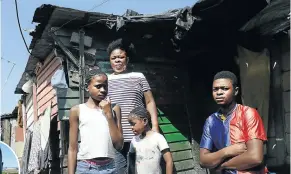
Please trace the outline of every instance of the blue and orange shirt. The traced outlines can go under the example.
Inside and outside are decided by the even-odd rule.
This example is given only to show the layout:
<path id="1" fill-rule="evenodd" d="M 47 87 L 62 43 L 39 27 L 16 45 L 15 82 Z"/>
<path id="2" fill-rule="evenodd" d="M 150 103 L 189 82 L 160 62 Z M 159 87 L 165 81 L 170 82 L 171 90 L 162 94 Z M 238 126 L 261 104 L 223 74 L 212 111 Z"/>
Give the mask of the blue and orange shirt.
<path id="1" fill-rule="evenodd" d="M 222 115 L 219 111 L 215 113 L 208 117 L 204 125 L 202 139 L 201 137 L 200 148 L 204 148 L 209 150 L 213 152 L 221 149 L 236 143 L 245 142 L 254 139 L 259 139 L 265 141 L 267 140 L 266 135 L 263 124 L 263 122 L 257 110 L 247 106 L 239 105 L 241 104 L 236 104 L 235 108 L 226 116 Z M 227 174 L 253 174 L 259 172 L 229 170 L 225 170 L 224 173 Z M 262 169 L 260 173 L 265 173 L 266 169 Z"/>

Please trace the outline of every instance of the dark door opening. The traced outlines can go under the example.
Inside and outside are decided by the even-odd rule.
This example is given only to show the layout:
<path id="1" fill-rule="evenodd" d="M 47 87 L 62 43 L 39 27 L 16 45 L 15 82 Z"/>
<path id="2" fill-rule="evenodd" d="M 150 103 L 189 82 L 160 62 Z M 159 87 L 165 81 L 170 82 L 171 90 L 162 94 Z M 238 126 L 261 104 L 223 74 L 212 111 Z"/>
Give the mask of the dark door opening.
<path id="1" fill-rule="evenodd" d="M 190 116 L 190 121 L 192 125 L 193 139 L 199 144 L 203 129 L 204 123 L 208 116 L 215 112 L 218 108 L 213 100 L 212 95 L 212 86 L 213 78 L 216 73 L 220 71 L 227 70 L 232 72 L 236 74 L 239 82 L 239 68 L 235 61 L 233 53 L 222 52 L 209 52 L 198 57 L 190 58 L 186 65 L 188 73 L 189 83 L 189 87 L 187 92 L 189 97 L 188 104 L 188 112 Z M 240 104 L 240 93 L 237 99 Z"/>

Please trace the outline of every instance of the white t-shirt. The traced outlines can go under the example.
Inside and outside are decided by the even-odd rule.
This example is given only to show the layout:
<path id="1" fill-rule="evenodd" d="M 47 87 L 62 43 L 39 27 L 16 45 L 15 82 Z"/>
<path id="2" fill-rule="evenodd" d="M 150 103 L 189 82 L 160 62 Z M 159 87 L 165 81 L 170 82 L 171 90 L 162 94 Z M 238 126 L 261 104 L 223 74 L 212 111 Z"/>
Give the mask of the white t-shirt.
<path id="1" fill-rule="evenodd" d="M 162 155 L 161 151 L 165 150 L 165 149 L 169 148 L 168 144 L 165 139 L 164 136 L 156 132 L 153 132 L 152 134 L 141 139 L 140 136 L 136 136 L 132 139 L 129 152 L 132 153 L 136 153 L 136 159 L 135 163 L 136 173 L 139 174 L 161 174 L 160 160 Z"/>

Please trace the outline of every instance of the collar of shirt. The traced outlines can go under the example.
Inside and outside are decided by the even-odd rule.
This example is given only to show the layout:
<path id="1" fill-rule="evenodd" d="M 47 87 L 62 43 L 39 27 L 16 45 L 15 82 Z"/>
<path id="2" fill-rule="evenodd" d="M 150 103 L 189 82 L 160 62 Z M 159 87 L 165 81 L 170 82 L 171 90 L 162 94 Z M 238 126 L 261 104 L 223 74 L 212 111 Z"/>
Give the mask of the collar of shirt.
<path id="1" fill-rule="evenodd" d="M 221 109 L 218 110 L 215 115 L 216 115 L 216 118 L 217 116 L 220 120 L 224 121 L 234 112 L 237 107 L 237 104 L 235 104 L 235 105 L 231 111 L 230 111 L 225 115 L 221 113 Z"/>

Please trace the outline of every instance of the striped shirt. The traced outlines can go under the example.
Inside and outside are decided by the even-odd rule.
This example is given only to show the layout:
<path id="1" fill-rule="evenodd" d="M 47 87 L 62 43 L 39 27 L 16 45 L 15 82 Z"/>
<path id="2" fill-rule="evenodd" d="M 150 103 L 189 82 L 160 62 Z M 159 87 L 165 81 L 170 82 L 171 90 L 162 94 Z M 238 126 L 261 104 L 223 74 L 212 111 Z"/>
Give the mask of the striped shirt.
<path id="1" fill-rule="evenodd" d="M 124 140 L 126 142 L 130 142 L 132 138 L 134 135 L 131 129 L 131 127 L 128 121 L 128 116 L 131 111 L 136 107 L 141 106 L 145 107 L 144 100 L 144 92 L 150 90 L 150 86 L 149 86 L 148 82 L 143 74 L 138 72 L 132 72 L 128 73 L 120 74 L 116 75 L 112 74 L 108 76 L 108 96 L 110 97 L 111 103 L 116 104 L 118 104 L 121 108 L 121 112 L 122 116 L 121 120 L 123 132 Z"/>

